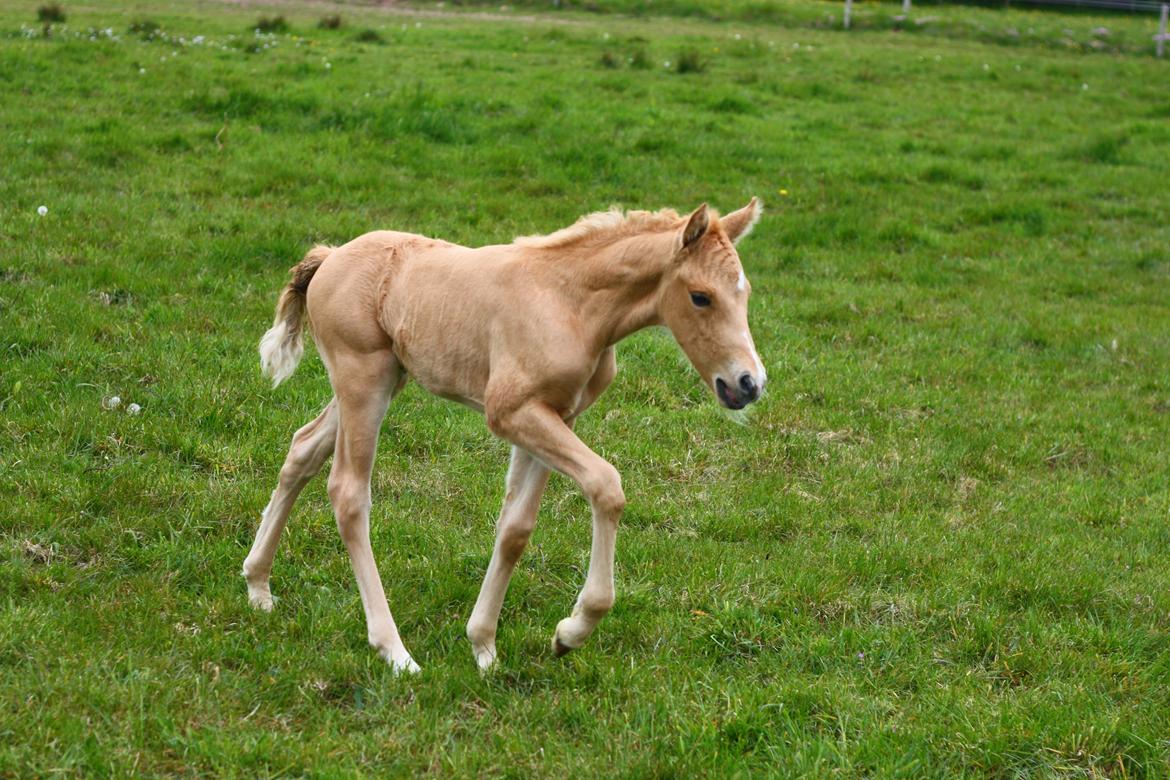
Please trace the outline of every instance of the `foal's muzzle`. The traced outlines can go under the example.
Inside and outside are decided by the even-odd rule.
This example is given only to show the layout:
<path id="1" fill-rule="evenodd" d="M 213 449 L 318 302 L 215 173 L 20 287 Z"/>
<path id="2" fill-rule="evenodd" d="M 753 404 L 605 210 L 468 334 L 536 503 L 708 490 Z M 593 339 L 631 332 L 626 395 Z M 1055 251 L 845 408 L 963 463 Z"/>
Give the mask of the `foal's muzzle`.
<path id="1" fill-rule="evenodd" d="M 738 410 L 757 400 L 760 395 L 760 389 L 751 373 L 744 372 L 739 378 L 736 388 L 732 388 L 721 378 L 716 378 L 716 393 L 721 403 L 726 407 L 733 410 Z"/>

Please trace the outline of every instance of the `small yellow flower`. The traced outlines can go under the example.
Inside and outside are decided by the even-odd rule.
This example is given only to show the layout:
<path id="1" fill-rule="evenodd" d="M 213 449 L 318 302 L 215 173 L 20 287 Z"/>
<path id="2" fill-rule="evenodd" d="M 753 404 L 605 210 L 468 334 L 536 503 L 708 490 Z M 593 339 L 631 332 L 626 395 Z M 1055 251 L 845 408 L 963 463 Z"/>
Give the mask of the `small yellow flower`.
<path id="1" fill-rule="evenodd" d="M 781 189 L 779 190 L 779 194 L 783 197 L 788 197 L 789 193 L 787 189 Z"/>

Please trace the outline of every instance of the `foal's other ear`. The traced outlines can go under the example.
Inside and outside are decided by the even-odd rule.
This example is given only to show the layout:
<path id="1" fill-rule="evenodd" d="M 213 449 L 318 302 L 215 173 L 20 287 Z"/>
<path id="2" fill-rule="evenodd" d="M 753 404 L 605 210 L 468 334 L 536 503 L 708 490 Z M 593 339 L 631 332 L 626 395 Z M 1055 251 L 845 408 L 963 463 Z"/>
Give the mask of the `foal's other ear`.
<path id="1" fill-rule="evenodd" d="M 725 232 L 732 241 L 737 244 L 741 239 L 750 233 L 762 214 L 762 205 L 758 199 L 753 196 L 750 202 L 744 207 L 721 218 L 720 222 Z"/>
<path id="2" fill-rule="evenodd" d="M 681 248 L 685 249 L 700 240 L 706 233 L 710 224 L 710 218 L 707 204 L 703 203 L 690 215 L 682 233 Z"/>

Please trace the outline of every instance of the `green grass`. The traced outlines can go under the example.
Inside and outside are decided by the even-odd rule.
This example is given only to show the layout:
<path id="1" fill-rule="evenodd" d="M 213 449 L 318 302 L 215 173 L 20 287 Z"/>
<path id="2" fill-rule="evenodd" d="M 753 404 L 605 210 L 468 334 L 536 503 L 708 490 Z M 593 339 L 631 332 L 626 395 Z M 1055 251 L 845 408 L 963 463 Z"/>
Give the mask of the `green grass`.
<path id="1" fill-rule="evenodd" d="M 139 0 L 120 10 L 77 3 L 46 38 L 30 2 L 0 7 L 0 727 L 0 776 L 530 775 L 1163 776 L 1170 773 L 1170 483 L 1170 257 L 1167 63 L 1152 58 L 937 36 L 565 14 L 529 19 L 402 15 L 348 8 L 340 30 L 317 29 L 321 6 L 281 6 L 289 32 L 256 36 L 257 11 L 228 4 Z M 581 585 L 589 544 L 587 506 L 567 480 L 555 477 L 501 617 L 501 671 L 480 679 L 462 632 L 488 559 L 508 452 L 473 414 L 408 387 L 386 419 L 374 484 L 373 539 L 395 616 L 424 674 L 397 680 L 366 645 L 360 601 L 319 480 L 306 489 L 276 559 L 273 615 L 251 612 L 238 571 L 292 434 L 329 398 L 327 379 L 314 355 L 275 392 L 258 375 L 256 348 L 287 270 L 310 245 L 388 226 L 479 244 L 554 229 L 606 205 L 735 208 L 758 193 L 769 211 L 740 249 L 754 286 L 752 326 L 772 384 L 745 427 L 725 419 L 665 334 L 643 332 L 619 347 L 619 379 L 579 426 L 582 437 L 622 470 L 629 505 L 617 543 L 618 604 L 583 651 L 555 661 L 547 640 Z M 958 16 L 1017 26 L 1032 15 L 961 9 Z M 678 73 L 682 52 L 700 56 L 703 72 Z M 369 28 L 383 43 L 353 40 Z"/>

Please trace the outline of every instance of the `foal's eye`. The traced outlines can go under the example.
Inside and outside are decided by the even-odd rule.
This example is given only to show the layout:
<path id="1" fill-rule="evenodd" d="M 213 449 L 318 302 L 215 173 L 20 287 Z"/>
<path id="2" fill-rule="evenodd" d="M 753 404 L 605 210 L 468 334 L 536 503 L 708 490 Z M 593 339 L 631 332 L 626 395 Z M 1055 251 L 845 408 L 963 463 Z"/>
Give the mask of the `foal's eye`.
<path id="1" fill-rule="evenodd" d="M 705 307 L 710 306 L 711 302 L 710 297 L 704 294 L 692 292 L 690 295 L 692 302 L 696 307 Z"/>

